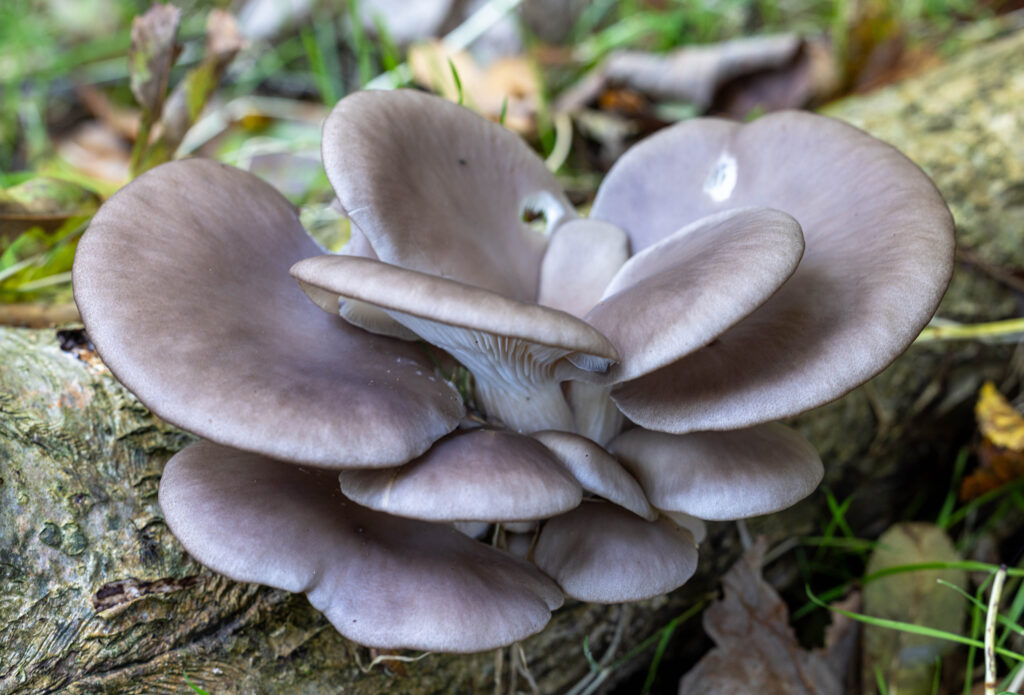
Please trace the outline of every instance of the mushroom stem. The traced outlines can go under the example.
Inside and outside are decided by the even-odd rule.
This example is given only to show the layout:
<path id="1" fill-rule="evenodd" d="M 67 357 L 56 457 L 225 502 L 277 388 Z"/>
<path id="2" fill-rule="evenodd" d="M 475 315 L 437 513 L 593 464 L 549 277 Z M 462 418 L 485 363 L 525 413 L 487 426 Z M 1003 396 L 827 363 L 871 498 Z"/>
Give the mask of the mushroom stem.
<path id="1" fill-rule="evenodd" d="M 573 431 L 603 446 L 621 431 L 625 418 L 610 398 L 611 386 L 578 381 L 570 381 L 567 391 L 568 401 L 573 414 L 574 427 Z"/>
<path id="2" fill-rule="evenodd" d="M 417 317 L 393 312 L 400 322 L 430 342 L 446 350 L 474 375 L 477 401 L 489 418 L 499 420 L 512 430 L 527 433 L 548 429 L 573 431 L 573 416 L 562 392 L 557 362 L 570 351 L 563 348 L 541 345 L 480 331 L 446 332 Z"/>
<path id="3" fill-rule="evenodd" d="M 573 431 L 573 415 L 562 393 L 560 384 L 553 380 L 528 383 L 506 380 L 497 375 L 470 368 L 476 380 L 476 395 L 478 402 L 490 418 L 498 419 L 511 429 L 525 433 L 549 429 Z"/>

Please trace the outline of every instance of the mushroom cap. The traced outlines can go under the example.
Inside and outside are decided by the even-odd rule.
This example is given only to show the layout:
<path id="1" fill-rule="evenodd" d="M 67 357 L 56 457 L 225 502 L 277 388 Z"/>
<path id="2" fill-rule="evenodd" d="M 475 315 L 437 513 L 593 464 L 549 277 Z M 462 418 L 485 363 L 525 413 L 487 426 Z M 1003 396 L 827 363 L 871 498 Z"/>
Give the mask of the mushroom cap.
<path id="1" fill-rule="evenodd" d="M 444 326 L 523 340 L 540 345 L 581 352 L 611 361 L 618 359 L 618 354 L 605 337 L 587 323 L 561 311 L 509 298 L 483 288 L 367 258 L 336 255 L 320 255 L 297 262 L 289 272 L 304 285 L 327 290 L 343 297 L 363 301 L 391 312 L 402 324 L 405 316 L 421 318 Z"/>
<path id="2" fill-rule="evenodd" d="M 438 442 L 423 456 L 396 469 L 350 470 L 340 472 L 341 491 L 350 499 L 371 509 L 396 515 L 430 521 L 487 521 L 494 522 L 544 518 L 568 511 L 580 503 L 582 496 L 581 486 L 545 447 L 528 437 L 504 431 L 478 429 L 467 432 L 452 434 Z"/>
<path id="3" fill-rule="evenodd" d="M 550 450 L 563 466 L 571 472 L 584 490 L 600 496 L 652 522 L 658 514 L 652 509 L 639 484 L 622 466 L 618 461 L 590 439 L 569 432 L 548 430 L 534 433 L 532 436 Z"/>
<path id="4" fill-rule="evenodd" d="M 558 382 L 579 371 L 563 358 L 569 355 L 586 369 L 604 369 L 619 356 L 609 341 L 585 321 L 558 310 L 509 298 L 479 287 L 366 258 L 343 256 L 319 256 L 296 263 L 291 272 L 303 285 L 372 304 L 428 342 L 449 352 L 472 372 L 476 380 L 476 394 L 489 416 L 516 430 L 526 432 L 549 428 L 569 429 L 573 418 Z"/>
<path id="5" fill-rule="evenodd" d="M 951 276 L 954 244 L 952 219 L 943 200 L 927 176 L 897 150 L 840 121 L 802 112 L 774 113 L 745 125 L 700 118 L 663 130 L 628 151 L 611 170 L 598 191 L 592 214 L 627 231 L 635 252 L 641 252 L 693 220 L 736 207 L 767 206 L 792 214 L 802 228 L 807 248 L 796 272 L 769 300 L 706 347 L 669 366 L 617 387 L 612 397 L 627 416 L 644 427 L 673 432 L 733 429 L 790 416 L 833 400 L 878 373 L 909 345 L 934 312 Z"/>
<path id="6" fill-rule="evenodd" d="M 328 467 L 394 465 L 412 459 L 457 425 L 465 410 L 455 389 L 432 375 L 432 364 L 417 346 L 366 333 L 314 308 L 287 273 L 292 264 L 321 251 L 302 229 L 292 205 L 268 185 L 248 173 L 208 160 L 195 159 L 165 164 L 147 172 L 110 198 L 95 216 L 78 247 L 73 274 L 76 301 L 93 342 L 110 370 L 159 417 L 201 436 L 231 446 L 287 460 Z"/>
<path id="7" fill-rule="evenodd" d="M 703 542 L 707 534 L 707 526 L 704 520 L 685 513 L 665 510 L 660 510 L 663 516 L 673 523 L 689 531 L 698 545 Z"/>
<path id="8" fill-rule="evenodd" d="M 399 323 L 378 307 L 356 300 L 343 300 L 336 294 L 304 284 L 303 289 L 316 304 L 329 313 L 337 313 L 349 323 L 372 333 L 413 341 L 419 340 L 415 333 Z M 350 225 L 350 239 L 339 253 L 346 255 L 378 259 L 367 239 L 357 227 Z"/>
<path id="9" fill-rule="evenodd" d="M 760 74 L 782 68 L 795 59 L 802 44 L 802 38 L 797 33 L 739 38 L 707 45 L 686 46 L 665 56 L 637 51 L 618 51 L 609 56 L 604 67 L 607 80 L 624 85 L 660 100 L 691 102 L 703 112 L 709 109 L 722 86 L 734 79 L 754 73 Z"/>
<path id="10" fill-rule="evenodd" d="M 563 598 L 556 585 L 530 564 L 467 537 L 450 526 L 403 519 L 367 510 L 342 497 L 331 473 L 301 468 L 203 441 L 187 447 L 169 461 L 160 484 L 159 502 L 171 531 L 199 562 L 236 580 L 262 583 L 294 592 L 305 592 L 343 636 L 367 646 L 453 652 L 483 651 L 512 643 L 542 629 Z"/>
<path id="11" fill-rule="evenodd" d="M 609 449 L 637 479 L 653 506 L 661 510 L 682 512 L 701 519 L 714 520 L 730 520 L 771 513 L 789 507 L 813 492 L 823 477 L 823 465 L 814 447 L 795 430 L 777 422 L 742 430 L 723 432 L 702 432 L 679 435 L 648 431 L 638 428 L 624 432 L 610 443 Z"/>
<path id="12" fill-rule="evenodd" d="M 630 380 L 670 364 L 711 342 L 770 298 L 795 271 L 805 248 L 799 224 L 785 213 L 765 208 L 743 208 L 723 211 L 695 221 L 631 257 L 611 279 L 599 303 L 586 314 L 585 320 L 606 335 L 622 355 L 620 363 L 611 369 L 608 378 L 617 381 Z"/>
<path id="13" fill-rule="evenodd" d="M 695 573 L 698 557 L 696 544 L 688 531 L 666 520 L 647 521 L 615 505 L 598 501 L 588 501 L 571 511 L 546 522 L 534 549 L 534 563 L 557 581 L 568 596 L 584 601 L 607 603 L 642 600 L 669 592 L 685 583 Z"/>
<path id="14" fill-rule="evenodd" d="M 573 419 L 573 430 L 603 447 L 622 430 L 625 418 L 611 398 L 612 385 L 579 380 L 572 380 L 566 383 L 566 399 L 572 411 Z"/>
<path id="15" fill-rule="evenodd" d="M 624 231 L 606 222 L 591 219 L 577 218 L 565 222 L 551 234 L 541 264 L 538 303 L 582 318 L 600 299 L 606 287 L 629 257 L 629 241 Z"/>
<path id="16" fill-rule="evenodd" d="M 488 289 L 519 301 L 535 301 L 544 239 L 521 220 L 528 201 L 541 197 L 554 203 L 549 210 L 548 226 L 555 226 L 562 217 L 574 214 L 559 185 L 537 155 L 516 135 L 463 107 L 434 96 L 415 91 L 397 90 L 389 92 L 360 91 L 339 101 L 324 124 L 322 152 L 326 173 L 347 216 L 366 236 L 380 260 Z"/>

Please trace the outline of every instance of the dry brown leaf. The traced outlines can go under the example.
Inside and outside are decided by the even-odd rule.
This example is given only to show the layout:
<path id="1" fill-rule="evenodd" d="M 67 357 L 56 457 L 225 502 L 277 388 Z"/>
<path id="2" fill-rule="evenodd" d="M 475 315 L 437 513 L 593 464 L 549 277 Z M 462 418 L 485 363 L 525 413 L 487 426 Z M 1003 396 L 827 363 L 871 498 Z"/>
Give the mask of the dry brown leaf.
<path id="1" fill-rule="evenodd" d="M 690 103 L 700 112 L 714 111 L 743 116 L 758 108 L 769 110 L 802 107 L 830 92 L 838 84 L 838 74 L 833 64 L 830 52 L 815 41 L 806 40 L 795 34 L 741 38 L 714 44 L 685 47 L 668 54 L 657 54 L 638 51 L 621 51 L 612 53 L 597 71 L 593 72 L 558 100 L 555 110 L 575 112 L 598 101 L 603 93 L 615 87 L 624 87 L 641 93 L 655 100 Z"/>
<path id="2" fill-rule="evenodd" d="M 162 109 L 172 66 L 179 52 L 176 40 L 181 14 L 179 9 L 171 5 L 154 4 L 145 14 L 137 17 L 133 21 L 131 31 L 131 44 L 129 52 L 130 80 L 131 91 L 142 108 L 155 118 L 159 115 Z"/>
<path id="3" fill-rule="evenodd" d="M 95 86 L 90 84 L 81 84 L 75 86 L 75 93 L 82 105 L 99 120 L 117 134 L 129 140 L 134 140 L 138 134 L 140 116 L 139 109 L 122 106 L 112 102 L 107 95 Z"/>
<path id="4" fill-rule="evenodd" d="M 206 28 L 206 42 L 205 49 L 207 57 L 216 57 L 227 64 L 233 59 L 235 54 L 245 46 L 245 40 L 241 33 L 236 18 L 229 12 L 219 9 L 213 9 L 208 16 Z"/>
<path id="5" fill-rule="evenodd" d="M 519 133 L 531 133 L 535 126 L 535 116 L 539 104 L 540 84 L 535 68 L 527 58 L 519 56 L 498 59 L 484 68 L 467 51 L 450 51 L 439 41 L 410 46 L 407 58 L 414 79 L 417 83 L 450 100 L 458 101 L 460 89 L 451 70 L 453 65 L 458 75 L 464 104 L 496 122 L 505 108 L 505 126 Z"/>
<path id="6" fill-rule="evenodd" d="M 138 169 L 138 173 L 170 159 L 184 138 L 189 128 L 195 123 L 236 54 L 244 47 L 245 43 L 234 16 L 223 10 L 216 9 L 211 11 L 207 18 L 205 55 L 200 63 L 189 71 L 175 87 L 169 96 L 157 129 L 158 134 Z"/>
<path id="7" fill-rule="evenodd" d="M 983 440 L 978 449 L 979 466 L 970 474 L 966 476 L 961 483 L 959 493 L 962 500 L 973 499 L 1024 476 L 1024 455 L 1020 452 L 996 446 L 987 440 Z"/>
<path id="8" fill-rule="evenodd" d="M 79 126 L 67 136 L 60 139 L 57 144 L 57 153 L 76 170 L 85 174 L 91 178 L 114 183 L 123 184 L 128 180 L 130 172 L 130 149 L 120 134 L 112 129 L 107 121 L 88 121 Z"/>
<path id="9" fill-rule="evenodd" d="M 788 609 L 776 591 L 762 579 L 761 570 L 766 544 L 761 537 L 723 577 L 724 597 L 706 610 L 703 619 L 704 629 L 717 645 L 681 680 L 679 695 L 706 695 L 710 693 L 728 693 L 732 695 L 838 695 L 842 692 L 842 679 L 829 663 L 833 660 L 821 653 L 804 650 L 800 646 L 788 622 Z M 831 638 L 834 644 L 845 642 L 835 631 Z M 846 663 L 846 659 L 837 659 L 835 663 Z"/>

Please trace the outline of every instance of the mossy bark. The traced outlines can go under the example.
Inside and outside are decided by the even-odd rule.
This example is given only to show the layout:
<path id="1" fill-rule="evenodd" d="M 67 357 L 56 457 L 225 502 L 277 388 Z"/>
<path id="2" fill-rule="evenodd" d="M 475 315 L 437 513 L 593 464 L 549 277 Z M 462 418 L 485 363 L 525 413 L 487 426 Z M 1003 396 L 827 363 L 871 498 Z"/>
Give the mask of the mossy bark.
<path id="1" fill-rule="evenodd" d="M 113 379 L 76 331 L 0 329 L 0 693 L 188 693 L 183 674 L 213 694 L 345 692 L 349 694 L 483 692 L 494 682 L 494 655 L 431 656 L 417 662 L 362 671 L 370 652 L 341 639 L 303 597 L 225 580 L 193 562 L 168 533 L 155 500 L 162 465 L 191 438 L 156 419 Z M 933 176 L 954 210 L 964 257 L 940 314 L 953 319 L 986 320 L 1013 315 L 1018 296 L 1000 273 L 1024 267 L 1019 235 L 1024 213 L 1024 125 L 1016 110 L 1024 100 L 1024 32 L 987 42 L 931 74 L 829 109 L 903 149 Z M 911 502 L 923 473 L 947 475 L 953 452 L 970 435 L 972 398 L 983 379 L 1013 377 L 1008 346 L 979 343 L 917 345 L 877 379 L 843 399 L 796 420 L 821 451 L 828 469 L 827 482 L 844 494 L 858 493 L 853 518 L 866 533 L 879 532 Z M 611 638 L 621 612 L 619 607 L 573 604 L 559 611 L 546 631 L 524 642 L 526 660 L 543 693 L 562 691 L 589 669 L 581 647 L 586 636 L 597 655 Z M 733 526 L 717 525 L 702 549 L 698 579 L 672 595 L 632 606 L 620 646 L 621 654 L 692 603 L 736 556 Z M 820 499 L 814 498 L 794 509 L 751 524 L 775 538 L 815 531 Z M 641 659 L 623 667 L 622 675 L 644 664 Z"/>

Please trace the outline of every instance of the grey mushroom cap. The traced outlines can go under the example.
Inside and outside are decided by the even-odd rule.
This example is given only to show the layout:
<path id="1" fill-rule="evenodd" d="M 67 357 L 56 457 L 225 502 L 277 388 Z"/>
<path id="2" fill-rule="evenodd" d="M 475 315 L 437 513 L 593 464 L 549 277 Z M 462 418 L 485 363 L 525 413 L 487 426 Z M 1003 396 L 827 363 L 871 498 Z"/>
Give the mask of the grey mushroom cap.
<path id="1" fill-rule="evenodd" d="M 823 477 L 823 465 L 814 447 L 795 430 L 777 422 L 742 430 L 723 432 L 703 432 L 680 435 L 649 431 L 638 428 L 624 432 L 610 443 L 609 449 L 639 481 L 652 505 L 661 510 L 680 512 L 705 520 L 730 520 L 771 513 L 789 507 L 813 492 Z"/>
<path id="2" fill-rule="evenodd" d="M 521 301 L 535 302 L 545 238 L 522 221 L 523 209 L 534 199 L 553 201 L 549 206 L 549 227 L 574 214 L 557 181 L 531 149 L 516 135 L 461 106 L 421 92 L 398 90 L 390 92 L 360 91 L 340 101 L 325 121 L 322 149 L 325 171 L 349 219 L 360 229 L 382 261 L 484 288 Z"/>
<path id="3" fill-rule="evenodd" d="M 666 520 L 647 521 L 613 504 L 599 501 L 588 501 L 566 514 L 546 521 L 534 550 L 534 563 L 557 581 L 567 595 L 582 601 L 609 603 L 642 600 L 669 592 L 685 583 L 695 573 L 698 557 L 696 544 L 688 531 Z"/>
<path id="4" fill-rule="evenodd" d="M 698 545 L 703 542 L 707 535 L 707 526 L 704 520 L 682 512 L 678 512 L 663 510 L 659 510 L 661 514 L 673 523 L 689 531 Z"/>
<path id="5" fill-rule="evenodd" d="M 951 276 L 954 246 L 952 217 L 928 176 L 895 149 L 840 121 L 802 112 L 771 113 L 747 125 L 698 118 L 662 131 L 627 152 L 612 169 L 599 189 L 591 215 L 627 230 L 635 253 L 641 252 L 692 221 L 736 207 L 767 206 L 793 215 L 802 228 L 807 249 L 796 272 L 769 300 L 706 347 L 669 366 L 617 387 L 612 397 L 627 416 L 644 427 L 673 432 L 733 429 L 790 416 L 833 400 L 879 372 L 910 344 L 935 310 Z"/>
<path id="6" fill-rule="evenodd" d="M 588 369 L 604 370 L 619 357 L 611 343 L 588 323 L 562 311 L 501 295 L 487 289 L 371 259 L 346 256 L 319 256 L 296 263 L 291 272 L 305 289 L 310 287 L 373 305 L 426 341 L 449 352 L 474 374 L 477 397 L 490 417 L 517 431 L 529 432 L 547 428 L 571 429 L 573 417 L 559 383 L 580 371 L 563 358 L 571 354 L 574 362 Z"/>
<path id="7" fill-rule="evenodd" d="M 452 434 L 437 443 L 423 456 L 396 469 L 350 470 L 340 472 L 341 491 L 350 499 L 371 509 L 400 516 L 432 521 L 487 521 L 496 522 L 543 518 L 562 513 L 577 506 L 583 497 L 580 485 L 545 447 L 528 437 L 509 432 L 478 429 L 467 432 Z"/>
<path id="8" fill-rule="evenodd" d="M 343 300 L 336 294 L 304 284 L 303 289 L 316 304 L 329 313 L 337 313 L 349 323 L 373 333 L 413 341 L 420 339 L 417 335 L 396 321 L 379 308 L 357 300 Z M 377 259 L 368 241 L 358 228 L 353 225 L 350 228 L 350 238 L 340 254 Z"/>
<path id="9" fill-rule="evenodd" d="M 533 437 L 549 449 L 560 462 L 575 478 L 585 490 L 600 496 L 650 521 L 656 518 L 657 514 L 651 507 L 638 482 L 623 467 L 619 462 L 600 446 L 585 437 L 568 432 L 550 430 L 533 433 Z"/>
<path id="10" fill-rule="evenodd" d="M 331 473 L 301 468 L 201 441 L 180 452 L 168 463 L 160 487 L 160 504 L 172 532 L 199 562 L 236 580 L 261 583 L 291 591 L 307 593 L 313 606 L 322 611 L 342 635 L 367 646 L 453 652 L 481 651 L 513 643 L 541 630 L 564 598 L 555 584 L 530 564 L 467 537 L 450 526 L 402 519 L 364 509 L 342 496 Z"/>
<path id="11" fill-rule="evenodd" d="M 611 279 L 599 303 L 588 312 L 584 319 L 608 337 L 622 356 L 620 362 L 606 376 L 615 382 L 633 379 L 670 364 L 703 347 L 768 300 L 795 272 L 805 247 L 799 224 L 786 213 L 766 208 L 743 208 L 728 210 L 699 219 L 631 257 Z"/>
<path id="12" fill-rule="evenodd" d="M 76 301 L 92 340 L 111 371 L 160 417 L 196 434 L 227 445 L 283 459 L 327 467 L 379 465 L 392 466 L 412 459 L 457 425 L 465 411 L 458 393 L 448 384 L 432 376 L 433 365 L 416 346 L 364 332 L 315 308 L 287 274 L 293 263 L 322 251 L 305 233 L 291 204 L 271 187 L 246 172 L 204 159 L 167 163 L 144 174 L 109 199 L 97 213 L 78 247 L 73 274 Z"/>
<path id="13" fill-rule="evenodd" d="M 401 322 L 406 316 L 424 319 L 451 327 L 513 338 L 544 346 L 579 352 L 609 361 L 618 360 L 618 354 L 608 340 L 589 324 L 564 312 L 530 303 L 518 301 L 483 288 L 367 258 L 333 255 L 320 255 L 297 262 L 290 273 L 304 285 L 325 289 L 342 297 L 358 299 L 391 312 Z"/>
<path id="14" fill-rule="evenodd" d="M 624 231 L 613 225 L 599 220 L 577 218 L 565 222 L 551 234 L 541 264 L 538 303 L 557 309 L 581 318 L 600 301 L 606 287 L 629 257 L 629 241 Z"/>

